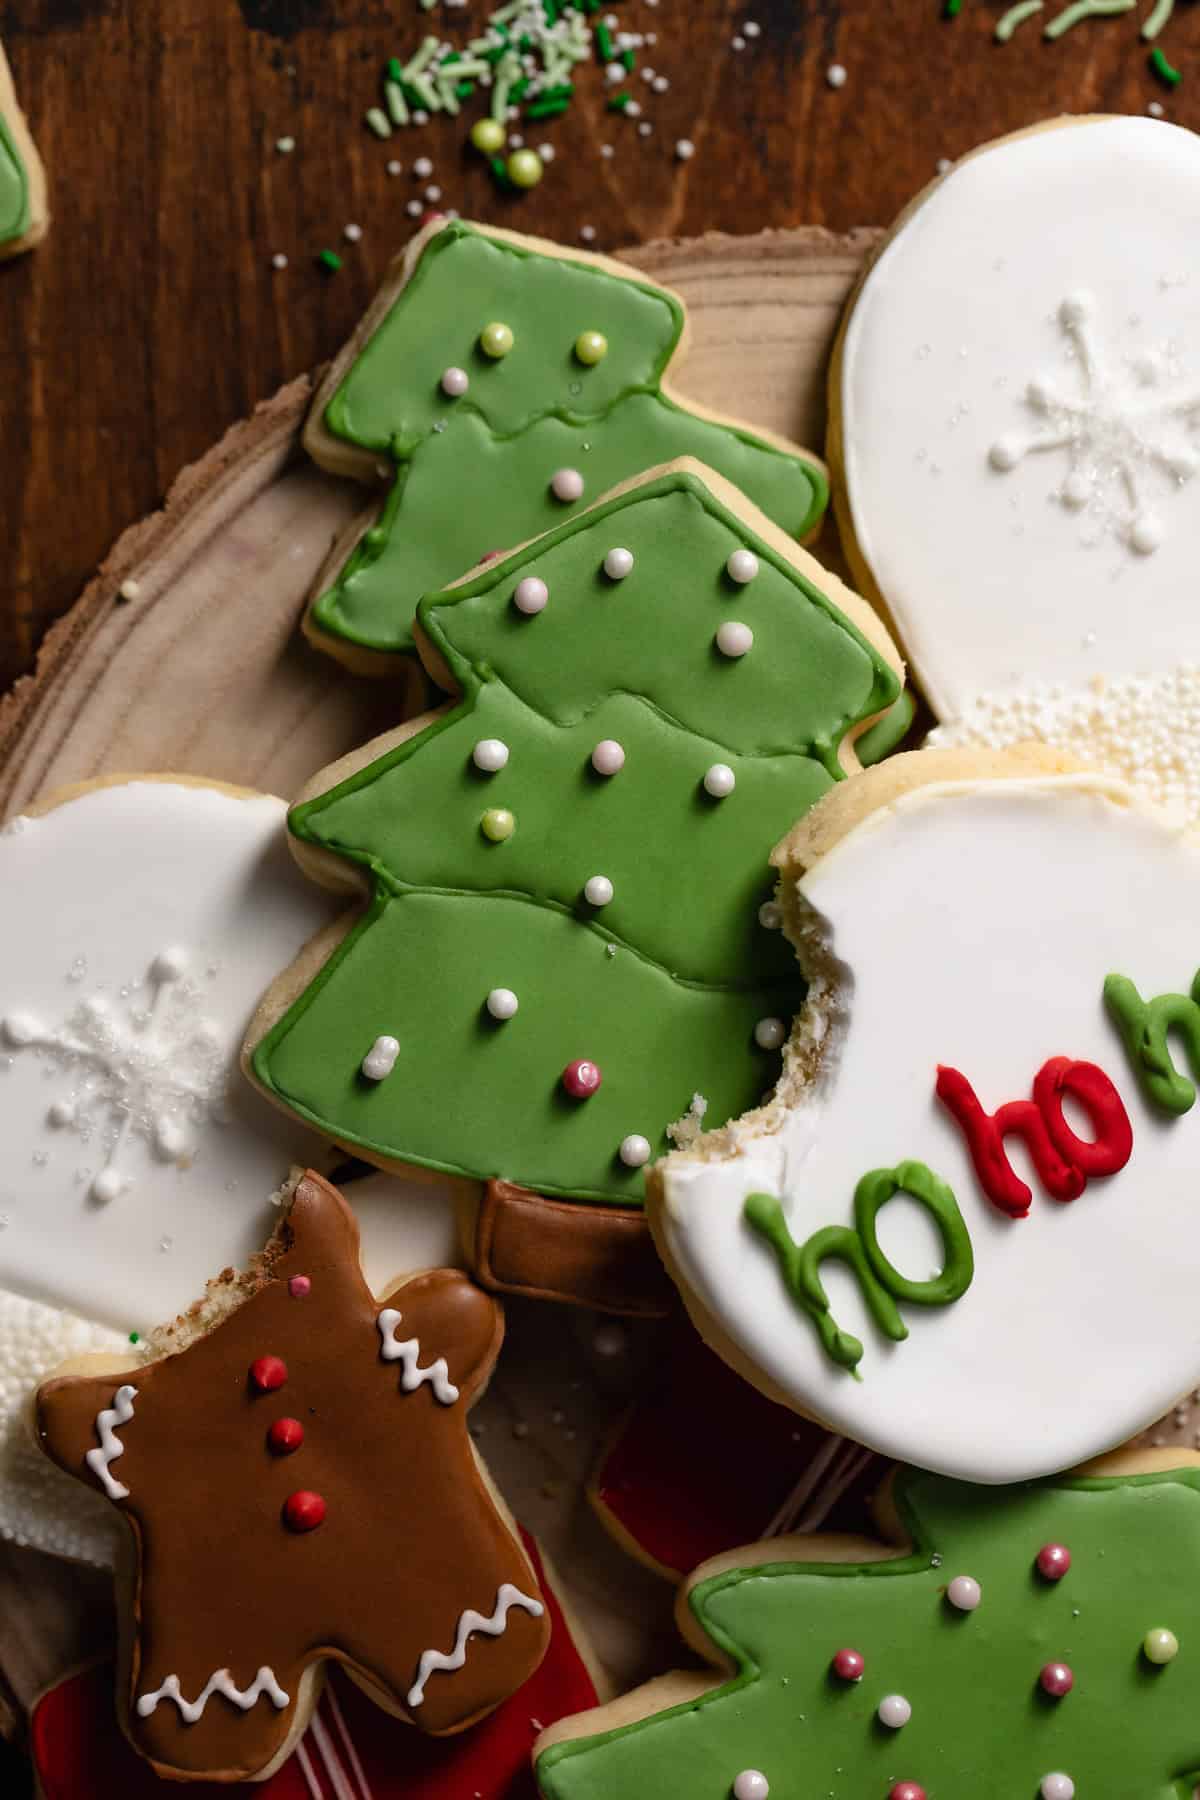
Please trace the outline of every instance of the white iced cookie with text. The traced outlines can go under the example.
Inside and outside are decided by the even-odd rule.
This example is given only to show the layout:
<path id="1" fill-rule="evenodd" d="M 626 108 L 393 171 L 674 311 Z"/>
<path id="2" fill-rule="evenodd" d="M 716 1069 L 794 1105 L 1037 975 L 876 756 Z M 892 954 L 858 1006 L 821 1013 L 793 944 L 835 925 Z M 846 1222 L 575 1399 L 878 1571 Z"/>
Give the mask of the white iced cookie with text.
<path id="1" fill-rule="evenodd" d="M 912 205 L 874 259 L 849 310 L 833 368 L 831 456 L 840 475 L 839 515 L 861 585 L 890 612 L 918 680 L 944 729 L 937 742 L 992 746 L 1039 737 L 1121 772 L 1150 795 L 1200 818 L 1200 611 L 1190 602 L 1200 539 L 1200 325 L 1188 251 L 1200 202 L 1200 136 L 1154 119 L 1118 117 L 1058 121 L 986 146 L 963 160 Z"/>
<path id="2" fill-rule="evenodd" d="M 890 1456 L 975 1482 L 1013 1482 L 1064 1468 L 1119 1443 L 1160 1415 L 1200 1378 L 1194 1299 L 1200 1270 L 1195 1197 L 1200 1118 L 1188 1115 L 1200 1076 L 1200 1006 L 1191 992 L 1200 962 L 1200 846 L 1110 777 L 1041 772 L 1035 760 L 920 751 L 834 789 L 779 848 L 785 921 L 812 982 L 774 1098 L 758 1113 L 659 1164 L 650 1183 L 652 1229 L 701 1331 L 737 1368 L 777 1398 Z"/>

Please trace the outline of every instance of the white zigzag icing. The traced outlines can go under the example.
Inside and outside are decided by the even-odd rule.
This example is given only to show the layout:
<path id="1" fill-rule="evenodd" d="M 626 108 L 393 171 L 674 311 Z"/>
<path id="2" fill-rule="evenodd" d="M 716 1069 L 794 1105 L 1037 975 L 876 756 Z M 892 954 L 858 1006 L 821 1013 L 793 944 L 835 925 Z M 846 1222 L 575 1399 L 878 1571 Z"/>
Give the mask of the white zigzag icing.
<path id="1" fill-rule="evenodd" d="M 378 1313 L 377 1324 L 381 1338 L 381 1355 L 385 1361 L 401 1360 L 403 1364 L 401 1386 L 405 1392 L 411 1392 L 424 1383 L 432 1385 L 436 1397 L 443 1404 L 452 1404 L 459 1399 L 459 1389 L 448 1379 L 448 1366 L 445 1359 L 440 1357 L 425 1367 L 418 1366 L 420 1350 L 419 1340 L 415 1338 L 402 1341 L 397 1340 L 395 1332 L 402 1315 L 398 1310 L 387 1308 Z"/>
<path id="2" fill-rule="evenodd" d="M 426 1682 L 435 1670 L 456 1671 L 465 1665 L 468 1640 L 473 1632 L 483 1632 L 491 1636 L 501 1636 L 507 1627 L 508 1612 L 517 1606 L 536 1618 L 541 1617 L 544 1609 L 540 1602 L 527 1596 L 510 1583 L 504 1583 L 498 1588 L 495 1608 L 489 1618 L 474 1610 L 465 1610 L 459 1619 L 453 1651 L 449 1654 L 433 1649 L 424 1650 L 420 1656 L 417 1679 L 407 1696 L 407 1706 L 414 1708 L 422 1704 Z"/>
<path id="3" fill-rule="evenodd" d="M 113 1407 L 101 1411 L 97 1417 L 95 1428 L 101 1443 L 87 1452 L 85 1462 L 102 1484 L 109 1498 L 116 1502 L 128 1496 L 130 1490 L 110 1473 L 109 1464 L 124 1454 L 124 1446 L 116 1435 L 114 1426 L 125 1426 L 134 1416 L 133 1401 L 137 1393 L 135 1386 L 124 1384 L 116 1390 Z"/>
<path id="4" fill-rule="evenodd" d="M 238 1690 L 228 1669 L 217 1670 L 194 1701 L 186 1701 L 182 1695 L 178 1676 L 173 1674 L 166 1677 L 158 1689 L 137 1699 L 137 1712 L 142 1718 L 152 1716 L 161 1700 L 168 1699 L 174 1702 L 184 1722 L 191 1724 L 200 1719 L 212 1694 L 218 1692 L 243 1711 L 248 1711 L 265 1692 L 278 1710 L 289 1704 L 289 1695 L 281 1689 L 270 1666 L 263 1666 L 258 1669 L 254 1682 L 246 1690 Z"/>

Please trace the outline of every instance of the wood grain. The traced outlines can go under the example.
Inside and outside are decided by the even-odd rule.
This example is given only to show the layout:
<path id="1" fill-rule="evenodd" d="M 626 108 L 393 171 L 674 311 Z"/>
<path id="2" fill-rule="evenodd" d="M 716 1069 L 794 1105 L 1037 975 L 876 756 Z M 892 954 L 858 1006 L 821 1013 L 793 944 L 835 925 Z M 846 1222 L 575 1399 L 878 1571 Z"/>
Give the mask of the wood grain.
<path id="1" fill-rule="evenodd" d="M 1150 76 L 1136 30 L 1150 0 L 1122 19 L 1089 21 L 1056 45 L 1042 42 L 1036 21 L 1005 48 L 991 42 L 1003 0 L 967 0 L 958 19 L 942 20 L 939 0 L 867 5 L 825 0 L 620 1 L 621 22 L 659 34 L 646 56 L 672 83 L 661 97 L 634 83 L 655 133 L 647 139 L 606 112 L 599 71 L 584 72 L 572 111 L 537 134 L 558 152 L 543 184 L 529 196 L 501 196 L 452 119 L 380 144 L 361 125 L 383 59 L 413 46 L 427 19 L 452 36 L 478 22 L 484 7 L 430 15 L 384 0 L 0 0 L 0 27 L 51 180 L 52 236 L 35 252 L 0 272 L 0 687 L 28 668 L 44 628 L 68 607 L 120 531 L 158 506 L 176 474 L 281 385 L 327 359 L 346 335 L 411 226 L 404 204 L 423 189 L 409 171 L 414 156 L 430 155 L 444 203 L 472 216 L 577 242 L 580 225 L 593 224 L 598 248 L 714 229 L 742 233 L 809 222 L 843 232 L 862 222 L 886 223 L 945 157 L 1061 110 L 1141 110 L 1156 97 L 1184 124 L 1200 120 L 1200 78 L 1168 94 Z M 1179 8 L 1163 43 L 1185 73 L 1200 46 L 1200 7 Z M 322 280 L 310 259 L 326 243 L 346 253 L 342 273 Z M 737 53 L 730 40 L 748 16 L 762 32 Z M 845 87 L 831 90 L 824 73 L 835 59 L 849 72 Z M 686 164 L 672 154 L 681 135 L 697 146 Z M 340 240 L 349 220 L 365 230 L 358 247 Z M 297 139 L 291 157 L 272 148 L 283 134 Z M 269 267 L 276 249 L 292 259 L 281 274 Z M 385 174 L 390 155 L 406 163 L 400 178 Z M 770 309 L 769 263 L 759 270 Z"/>

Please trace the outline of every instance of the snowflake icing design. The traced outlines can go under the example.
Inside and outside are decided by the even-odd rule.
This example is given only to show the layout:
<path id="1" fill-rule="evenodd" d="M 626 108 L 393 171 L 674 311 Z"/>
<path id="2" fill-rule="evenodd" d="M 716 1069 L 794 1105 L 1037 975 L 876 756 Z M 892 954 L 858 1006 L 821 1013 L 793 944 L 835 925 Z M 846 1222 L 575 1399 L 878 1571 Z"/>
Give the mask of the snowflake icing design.
<path id="1" fill-rule="evenodd" d="M 89 1195 L 99 1203 L 114 1200 L 131 1182 L 121 1166 L 123 1149 L 131 1139 L 141 1138 L 161 1161 L 186 1168 L 195 1154 L 195 1127 L 224 1120 L 229 1071 L 228 1057 L 218 1028 L 203 1016 L 201 987 L 187 978 L 188 955 L 172 947 L 156 955 L 144 980 L 121 990 L 121 1006 L 101 992 L 84 999 L 59 1026 L 48 1027 L 31 1014 L 13 1011 L 0 1019 L 0 1036 L 12 1050 L 34 1052 L 45 1059 L 48 1077 L 67 1076 L 69 1092 L 49 1105 L 45 1122 L 55 1130 L 71 1132 L 101 1151 L 104 1163 L 91 1180 Z"/>
<path id="2" fill-rule="evenodd" d="M 1200 421 L 1200 388 L 1186 388 L 1170 355 L 1152 351 L 1121 361 L 1104 357 L 1094 326 L 1096 301 L 1083 291 L 1063 299 L 1056 317 L 1067 342 L 1067 357 L 1077 377 L 1074 396 L 1052 376 L 1030 380 L 1023 399 L 1035 422 L 1032 429 L 1010 431 L 993 443 L 988 456 L 992 469 L 1006 474 L 1032 455 L 1065 450 L 1069 465 L 1055 496 L 1069 511 L 1088 509 L 1104 521 L 1134 552 L 1149 556 L 1162 543 L 1165 529 L 1148 493 L 1177 490 L 1200 470 L 1200 454 L 1188 435 Z"/>

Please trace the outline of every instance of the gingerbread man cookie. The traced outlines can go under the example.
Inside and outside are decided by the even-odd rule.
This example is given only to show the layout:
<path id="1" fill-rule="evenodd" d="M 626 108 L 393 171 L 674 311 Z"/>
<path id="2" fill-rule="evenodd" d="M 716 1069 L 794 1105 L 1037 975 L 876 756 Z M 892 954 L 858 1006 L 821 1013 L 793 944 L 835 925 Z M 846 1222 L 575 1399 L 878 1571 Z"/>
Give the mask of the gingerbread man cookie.
<path id="1" fill-rule="evenodd" d="M 267 1096 L 381 1167 L 422 1166 L 471 1184 L 476 1267 L 498 1286 L 635 1312 L 663 1311 L 667 1298 L 640 1220 L 644 1165 L 669 1145 L 742 1112 L 768 1089 L 803 985 L 770 896 L 765 846 L 856 763 L 853 740 L 898 694 L 895 650 L 867 607 L 712 472 L 685 461 L 639 477 L 519 550 L 420 602 L 418 636 L 428 669 L 457 700 L 321 773 L 289 817 L 298 858 L 319 882 L 363 896 L 341 933 L 313 944 L 270 990 L 251 1027 L 245 1066 Z"/>
<path id="2" fill-rule="evenodd" d="M 1200 842 L 1146 807 L 1115 777 L 1061 771 L 1061 758 L 1032 748 L 1021 755 L 931 751 L 896 758 L 831 794 L 775 851 L 787 927 L 811 983 L 775 1094 L 765 1107 L 659 1165 L 649 1182 L 652 1228 L 698 1326 L 714 1347 L 772 1396 L 887 1454 L 979 1482 L 1019 1480 L 1058 1469 L 1128 1437 L 1164 1412 L 1200 1378 L 1195 1330 L 1193 1083 L 1200 1069 L 1200 1008 L 1192 997 L 1200 887 Z"/>
<path id="3" fill-rule="evenodd" d="M 677 456 L 692 455 L 723 474 L 787 533 L 801 539 L 818 525 L 828 494 L 821 463 L 788 443 L 685 404 L 668 390 L 667 368 L 681 357 L 685 318 L 680 299 L 611 259 L 460 221 L 436 221 L 415 237 L 316 395 L 305 440 L 313 457 L 335 473 L 392 483 L 382 511 L 364 534 L 361 521 L 331 555 L 305 625 L 312 642 L 363 673 L 389 673 L 413 647 L 412 622 L 419 597 L 445 586 L 484 555 L 547 531 L 616 484 Z"/>
<path id="4" fill-rule="evenodd" d="M 1200 1553 L 1200 1456 L 1177 1450 L 1119 1453 L 1057 1481 L 990 1490 L 906 1469 L 881 1494 L 879 1538 L 778 1539 L 733 1552 L 697 1570 L 679 1599 L 678 1621 L 689 1644 L 722 1674 L 674 1674 L 545 1732 L 536 1747 L 536 1770 L 544 1800 L 647 1800 L 657 1794 L 686 1794 L 689 1800 L 788 1800 L 795 1796 L 847 1796 L 847 1800 L 977 1800 L 997 1794 L 1039 1800 L 1084 1800 L 1098 1795 L 1191 1796 L 1200 1777 L 1200 1740 L 1192 1665 L 1200 1649 L 1200 1609 L 1192 1576 Z"/>
<path id="5" fill-rule="evenodd" d="M 340 1661 L 380 1704 L 434 1735 L 460 1730 L 492 1710 L 539 1666 L 549 1630 L 531 1567 L 506 1524 L 471 1448 L 465 1414 L 490 1375 L 503 1333 L 499 1307 L 456 1270 L 416 1276 L 379 1304 L 361 1278 L 355 1221 L 337 1191 L 311 1172 L 301 1180 L 268 1248 L 241 1279 L 227 1273 L 176 1327 L 177 1350 L 129 1373 L 65 1375 L 38 1390 L 38 1431 L 42 1448 L 61 1468 L 109 1498 L 128 1518 L 135 1561 L 118 1703 L 132 1743 L 159 1772 L 179 1778 L 262 1779 L 283 1761 L 309 1721 L 326 1659 Z"/>
<path id="6" fill-rule="evenodd" d="M 831 369 L 830 448 L 839 521 L 859 586 L 889 616 L 941 727 L 934 742 L 994 747 L 1036 739 L 1121 774 L 1145 794 L 1200 822 L 1200 616 L 1190 601 L 1200 533 L 1194 481 L 1200 468 L 1200 348 L 1187 252 L 1200 198 L 1200 139 L 1193 132 L 1146 117 L 1058 119 L 977 149 L 917 198 L 879 248 L 853 297 Z"/>

